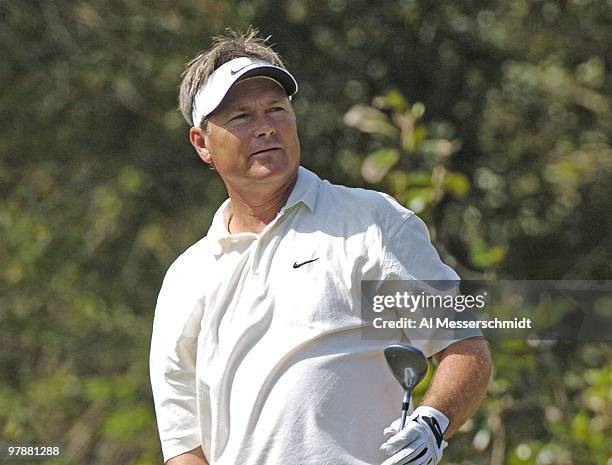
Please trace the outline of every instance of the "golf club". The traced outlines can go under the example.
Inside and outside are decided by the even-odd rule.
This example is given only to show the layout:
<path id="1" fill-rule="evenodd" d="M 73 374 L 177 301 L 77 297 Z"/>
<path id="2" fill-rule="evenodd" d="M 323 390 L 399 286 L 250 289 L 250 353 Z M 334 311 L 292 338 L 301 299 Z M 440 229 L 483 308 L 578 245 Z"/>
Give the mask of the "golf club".
<path id="1" fill-rule="evenodd" d="M 411 345 L 398 343 L 390 345 L 384 349 L 384 354 L 389 368 L 404 390 L 404 394 L 402 404 L 402 410 L 400 430 L 405 426 L 406 419 L 412 392 L 414 388 L 418 385 L 425 375 L 428 369 L 428 362 L 423 352 Z"/>

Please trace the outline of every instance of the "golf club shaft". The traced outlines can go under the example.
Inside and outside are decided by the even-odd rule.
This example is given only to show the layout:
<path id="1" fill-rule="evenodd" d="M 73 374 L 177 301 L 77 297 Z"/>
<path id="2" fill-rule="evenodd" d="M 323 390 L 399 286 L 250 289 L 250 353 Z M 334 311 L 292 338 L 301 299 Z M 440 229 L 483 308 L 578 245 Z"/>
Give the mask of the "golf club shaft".
<path id="1" fill-rule="evenodd" d="M 406 389 L 404 393 L 402 404 L 402 410 L 400 428 L 400 432 L 404 427 L 406 422 L 407 414 L 409 407 L 411 396 L 411 392 L 413 391 Z"/>

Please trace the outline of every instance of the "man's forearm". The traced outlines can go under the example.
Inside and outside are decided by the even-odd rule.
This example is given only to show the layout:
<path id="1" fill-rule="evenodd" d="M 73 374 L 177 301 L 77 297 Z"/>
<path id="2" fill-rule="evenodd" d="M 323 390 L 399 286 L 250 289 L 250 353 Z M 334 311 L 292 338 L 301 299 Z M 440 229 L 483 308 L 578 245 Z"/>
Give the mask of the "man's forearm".
<path id="1" fill-rule="evenodd" d="M 209 465 L 209 464 L 204 455 L 201 446 L 199 446 L 194 449 L 186 453 L 174 457 L 166 462 L 166 465 Z"/>
<path id="2" fill-rule="evenodd" d="M 474 412 L 485 394 L 492 368 L 492 364 L 487 342 L 482 338 L 474 338 L 456 342 L 436 355 L 438 365 L 430 387 L 424 397 L 422 404 L 436 408 L 445 414 L 451 422 L 445 434 L 445 438 L 452 436 Z"/>

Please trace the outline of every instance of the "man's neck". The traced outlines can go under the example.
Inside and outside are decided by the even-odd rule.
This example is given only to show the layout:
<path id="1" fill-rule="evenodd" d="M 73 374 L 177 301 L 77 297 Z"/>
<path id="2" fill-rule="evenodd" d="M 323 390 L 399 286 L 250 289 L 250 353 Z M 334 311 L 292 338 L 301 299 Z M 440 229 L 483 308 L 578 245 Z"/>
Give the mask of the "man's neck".
<path id="1" fill-rule="evenodd" d="M 286 203 L 297 180 L 297 170 L 295 174 L 284 183 L 271 189 L 267 186 L 257 189 L 250 188 L 245 190 L 235 189 L 228 189 L 228 193 L 231 200 L 231 214 L 228 224 L 228 230 L 232 233 L 249 232 L 260 233 L 277 215 L 280 210 Z"/>

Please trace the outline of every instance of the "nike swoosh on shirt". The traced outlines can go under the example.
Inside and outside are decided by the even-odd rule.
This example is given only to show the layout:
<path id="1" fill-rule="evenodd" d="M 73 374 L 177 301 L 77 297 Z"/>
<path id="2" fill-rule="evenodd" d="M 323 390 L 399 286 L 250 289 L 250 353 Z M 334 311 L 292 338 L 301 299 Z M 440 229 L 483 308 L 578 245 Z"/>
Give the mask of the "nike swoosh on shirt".
<path id="1" fill-rule="evenodd" d="M 293 268 L 296 269 L 306 264 L 311 263 L 319 259 L 319 257 L 316 258 L 311 260 L 308 260 L 298 264 L 299 263 L 295 262 L 294 261 Z"/>

